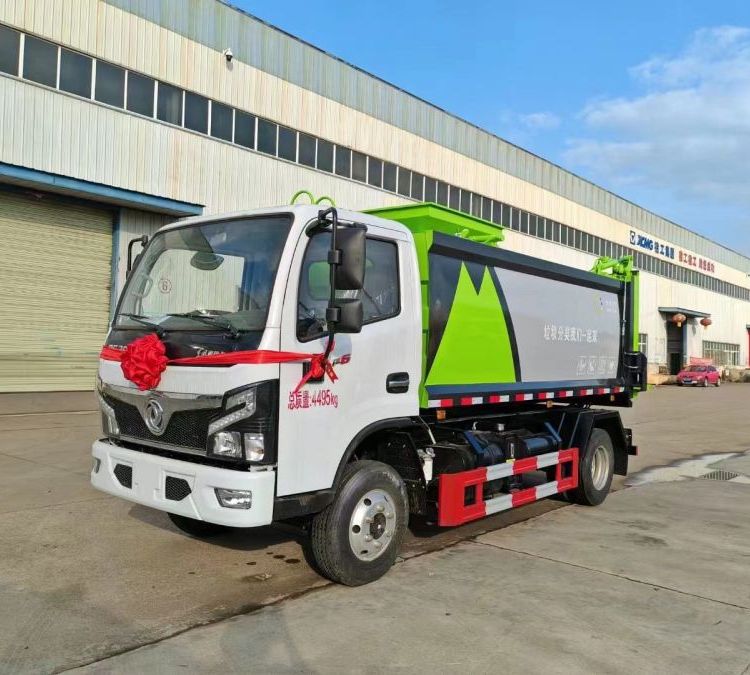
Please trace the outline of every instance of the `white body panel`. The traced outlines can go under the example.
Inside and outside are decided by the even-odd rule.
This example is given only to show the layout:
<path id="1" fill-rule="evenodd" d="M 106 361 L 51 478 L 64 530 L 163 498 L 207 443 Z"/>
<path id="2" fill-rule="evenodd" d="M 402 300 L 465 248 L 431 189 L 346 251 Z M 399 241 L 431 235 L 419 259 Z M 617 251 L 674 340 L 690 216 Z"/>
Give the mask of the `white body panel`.
<path id="1" fill-rule="evenodd" d="M 355 220 L 368 226 L 368 235 L 397 242 L 400 278 L 400 312 L 397 316 L 365 325 L 360 334 L 337 335 L 331 360 L 335 361 L 350 354 L 349 362 L 334 366 L 338 380 L 304 385 L 309 397 L 327 389 L 338 398 L 338 406 L 290 407 L 290 397 L 302 377 L 302 366 L 298 364 L 281 365 L 280 384 L 279 444 L 277 494 L 281 496 L 307 492 L 331 487 L 343 455 L 353 439 L 371 424 L 387 419 L 419 414 L 418 389 L 421 376 L 421 318 L 418 274 L 414 245 L 409 231 L 393 222 L 361 214 L 339 211 L 340 220 Z M 326 338 L 301 343 L 296 337 L 297 297 L 300 269 L 308 239 L 303 233 L 295 250 L 288 278 L 280 333 L 282 351 L 321 352 L 325 349 Z M 408 372 L 410 380 L 409 392 L 394 395 L 386 391 L 386 376 L 397 372 Z"/>

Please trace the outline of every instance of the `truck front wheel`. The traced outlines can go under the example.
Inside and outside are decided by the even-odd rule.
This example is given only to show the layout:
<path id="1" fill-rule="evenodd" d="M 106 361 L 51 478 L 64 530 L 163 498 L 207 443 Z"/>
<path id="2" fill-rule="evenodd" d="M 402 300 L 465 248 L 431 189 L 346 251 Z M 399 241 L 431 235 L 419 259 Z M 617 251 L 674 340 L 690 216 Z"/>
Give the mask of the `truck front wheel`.
<path id="1" fill-rule="evenodd" d="M 601 429 L 593 429 L 586 447 L 579 457 L 579 486 L 569 493 L 571 500 L 579 504 L 594 506 L 602 503 L 610 490 L 614 469 L 614 451 L 612 442 L 608 433 Z"/>
<path id="2" fill-rule="evenodd" d="M 403 480 L 393 468 L 381 462 L 364 460 L 355 462 L 346 467 L 334 501 L 313 519 L 311 530 L 311 548 L 314 559 L 321 573 L 333 581 L 351 586 L 361 585 L 374 581 L 386 573 L 394 563 L 405 534 L 408 517 L 408 499 Z"/>

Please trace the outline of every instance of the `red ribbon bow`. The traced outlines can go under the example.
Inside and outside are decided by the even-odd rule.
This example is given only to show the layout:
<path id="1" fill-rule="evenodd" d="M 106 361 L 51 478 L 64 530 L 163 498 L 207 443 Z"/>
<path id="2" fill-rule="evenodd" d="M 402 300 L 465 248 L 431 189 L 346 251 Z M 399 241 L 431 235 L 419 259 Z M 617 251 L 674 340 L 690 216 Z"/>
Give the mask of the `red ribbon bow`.
<path id="1" fill-rule="evenodd" d="M 319 379 L 327 375 L 332 383 L 338 379 L 332 364 L 324 353 L 303 353 L 267 350 L 250 350 L 172 359 L 167 358 L 164 344 L 156 334 L 150 334 L 133 341 L 124 350 L 104 345 L 99 356 L 105 360 L 121 362 L 121 366 L 124 376 L 141 390 L 155 389 L 160 383 L 161 375 L 168 365 L 184 365 L 207 366 L 250 364 L 276 364 L 296 362 L 309 362 L 310 367 L 295 388 L 294 393 L 298 391 L 311 379 Z"/>

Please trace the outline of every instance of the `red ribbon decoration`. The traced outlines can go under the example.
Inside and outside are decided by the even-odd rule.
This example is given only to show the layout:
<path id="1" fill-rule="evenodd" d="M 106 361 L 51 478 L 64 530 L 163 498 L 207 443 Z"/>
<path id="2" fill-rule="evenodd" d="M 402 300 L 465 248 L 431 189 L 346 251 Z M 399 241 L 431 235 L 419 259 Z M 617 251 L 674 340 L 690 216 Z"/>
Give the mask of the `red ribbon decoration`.
<path id="1" fill-rule="evenodd" d="M 155 333 L 138 338 L 124 349 L 118 349 L 105 345 L 100 352 L 100 359 L 120 362 L 124 376 L 141 390 L 148 390 L 156 388 L 160 381 L 162 372 L 170 365 L 216 366 L 246 364 L 276 364 L 296 362 L 309 362 L 310 368 L 297 385 L 293 393 L 298 391 L 311 379 L 319 379 L 327 375 L 332 383 L 338 379 L 332 364 L 324 353 L 303 353 L 267 350 L 250 350 L 172 359 L 167 358 L 164 344 Z"/>

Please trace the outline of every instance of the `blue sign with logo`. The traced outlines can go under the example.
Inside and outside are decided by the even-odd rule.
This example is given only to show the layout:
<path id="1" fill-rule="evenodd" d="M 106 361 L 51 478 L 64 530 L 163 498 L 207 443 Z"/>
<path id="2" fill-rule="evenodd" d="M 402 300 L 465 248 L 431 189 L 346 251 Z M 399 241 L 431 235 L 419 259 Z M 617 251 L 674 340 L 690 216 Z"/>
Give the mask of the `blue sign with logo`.
<path id="1" fill-rule="evenodd" d="M 631 246 L 635 246 L 669 259 L 675 259 L 675 251 L 674 247 L 654 239 L 646 235 L 640 234 L 633 230 L 630 230 L 630 242 Z"/>

